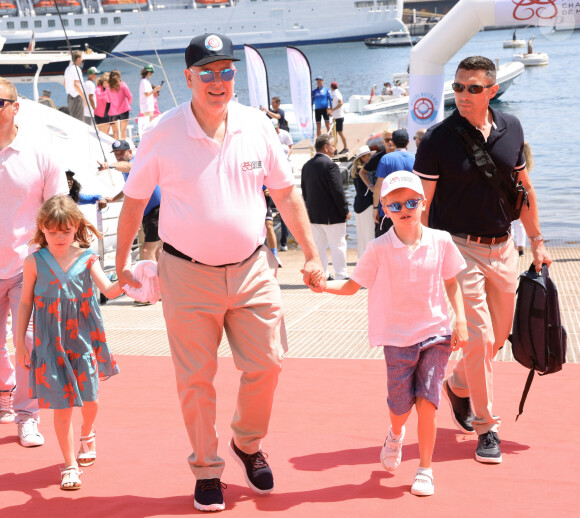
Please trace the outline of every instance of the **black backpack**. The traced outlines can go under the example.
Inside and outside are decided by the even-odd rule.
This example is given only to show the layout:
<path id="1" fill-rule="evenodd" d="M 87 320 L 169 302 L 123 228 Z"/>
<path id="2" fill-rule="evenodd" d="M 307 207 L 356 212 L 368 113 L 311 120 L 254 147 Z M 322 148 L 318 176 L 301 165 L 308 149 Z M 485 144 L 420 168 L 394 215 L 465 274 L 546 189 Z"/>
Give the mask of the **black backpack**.
<path id="1" fill-rule="evenodd" d="M 541 273 L 537 273 L 533 262 L 529 269 L 520 275 L 516 301 L 512 333 L 509 338 L 512 345 L 512 352 L 515 359 L 522 365 L 530 370 L 519 406 L 519 412 L 516 419 L 521 415 L 535 372 L 544 375 L 560 371 L 566 361 L 567 339 L 567 333 L 561 323 L 557 289 L 550 277 L 547 265 L 542 265 Z"/>

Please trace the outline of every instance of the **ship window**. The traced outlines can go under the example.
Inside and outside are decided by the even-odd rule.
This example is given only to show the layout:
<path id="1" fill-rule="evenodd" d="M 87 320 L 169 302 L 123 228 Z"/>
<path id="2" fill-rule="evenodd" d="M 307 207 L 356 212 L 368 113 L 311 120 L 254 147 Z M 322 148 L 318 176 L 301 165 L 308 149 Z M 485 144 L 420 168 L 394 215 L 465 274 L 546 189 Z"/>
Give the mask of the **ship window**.
<path id="1" fill-rule="evenodd" d="M 119 17 L 114 17 L 114 24 L 121 24 L 121 18 Z"/>
<path id="2" fill-rule="evenodd" d="M 82 24 L 82 20 L 80 19 L 75 19 L 74 22 L 75 26 L 81 26 Z"/>
<path id="3" fill-rule="evenodd" d="M 88 18 L 88 25 L 90 26 L 94 26 L 95 24 L 95 19 L 93 18 Z"/>
<path id="4" fill-rule="evenodd" d="M 39 20 L 35 20 L 34 24 L 35 28 L 41 28 L 42 26 L 42 22 Z"/>
<path id="5" fill-rule="evenodd" d="M 66 27 L 66 26 L 70 25 L 69 24 L 67 19 L 63 19 L 62 21 L 62 25 Z"/>
<path id="6" fill-rule="evenodd" d="M 107 25 L 108 23 L 108 18 L 103 17 L 102 19 L 101 17 L 101 25 Z"/>
<path id="7" fill-rule="evenodd" d="M 54 20 L 50 20 L 49 18 L 48 23 L 48 27 L 55 27 L 56 21 Z"/>
<path id="8" fill-rule="evenodd" d="M 14 29 L 14 22 L 10 21 L 8 21 L 7 24 L 7 29 Z"/>
<path id="9" fill-rule="evenodd" d="M 20 25 L 22 29 L 24 29 L 28 28 L 28 22 L 26 21 L 21 21 Z"/>

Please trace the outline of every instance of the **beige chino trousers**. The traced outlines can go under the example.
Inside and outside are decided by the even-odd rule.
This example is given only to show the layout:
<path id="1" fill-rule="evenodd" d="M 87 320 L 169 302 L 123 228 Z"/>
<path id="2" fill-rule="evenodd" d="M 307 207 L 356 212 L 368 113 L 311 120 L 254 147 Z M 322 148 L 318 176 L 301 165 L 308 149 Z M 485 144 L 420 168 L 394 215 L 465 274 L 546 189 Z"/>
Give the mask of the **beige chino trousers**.
<path id="1" fill-rule="evenodd" d="M 463 296 L 469 336 L 461 358 L 456 365 L 449 379 L 449 387 L 458 397 L 470 397 L 475 418 L 472 424 L 478 435 L 497 430 L 501 421 L 500 417 L 493 415 L 493 377 L 492 360 L 508 338 L 512 326 L 517 282 L 518 254 L 511 237 L 503 243 L 492 245 L 469 243 L 465 239 L 452 237 L 467 264 L 467 268 L 456 276 L 461 288 Z"/>
<path id="2" fill-rule="evenodd" d="M 213 382 L 218 366 L 217 351 L 225 329 L 236 367 L 242 372 L 238 394 L 236 411 L 231 424 L 235 443 L 243 451 L 251 454 L 260 450 L 260 442 L 267 432 L 283 354 L 286 350 L 286 337 L 281 304 L 281 293 L 276 277 L 277 264 L 275 257 L 262 245 L 250 258 L 231 266 L 215 267 L 187 261 L 162 252 L 158 267 L 163 309 L 176 376 L 178 393 L 183 416 L 193 451 L 188 460 L 196 479 L 221 478 L 225 462 L 217 455 L 218 439 L 215 427 L 216 417 L 216 392 Z"/>

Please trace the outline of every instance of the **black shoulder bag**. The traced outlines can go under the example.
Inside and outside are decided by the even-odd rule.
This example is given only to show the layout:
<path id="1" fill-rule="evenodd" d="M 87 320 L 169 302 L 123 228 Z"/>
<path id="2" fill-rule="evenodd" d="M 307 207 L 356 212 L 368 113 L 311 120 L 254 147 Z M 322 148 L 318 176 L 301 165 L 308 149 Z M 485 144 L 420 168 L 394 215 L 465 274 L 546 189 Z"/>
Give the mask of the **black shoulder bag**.
<path id="1" fill-rule="evenodd" d="M 528 194 L 520 179 L 518 182 L 519 172 L 516 175 L 512 185 L 497 173 L 497 169 L 492 159 L 485 149 L 481 145 L 481 144 L 472 138 L 468 131 L 463 125 L 450 122 L 449 124 L 461 138 L 464 144 L 467 153 L 471 161 L 477 168 L 484 178 L 496 191 L 503 200 L 512 220 L 519 219 L 521 211 L 524 205 L 529 206 Z"/>

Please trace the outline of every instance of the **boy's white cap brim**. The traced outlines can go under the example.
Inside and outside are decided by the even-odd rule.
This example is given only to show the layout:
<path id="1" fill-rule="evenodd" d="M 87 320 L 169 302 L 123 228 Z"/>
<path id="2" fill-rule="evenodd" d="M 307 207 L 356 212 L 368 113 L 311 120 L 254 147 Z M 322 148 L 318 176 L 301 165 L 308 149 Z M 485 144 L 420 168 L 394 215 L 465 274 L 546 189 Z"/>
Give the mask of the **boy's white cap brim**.
<path id="1" fill-rule="evenodd" d="M 420 178 L 415 174 L 409 171 L 401 170 L 402 171 L 397 171 L 390 174 L 386 177 L 382 184 L 381 191 L 381 198 L 398 189 L 407 188 L 412 190 L 424 197 L 424 192 Z"/>

